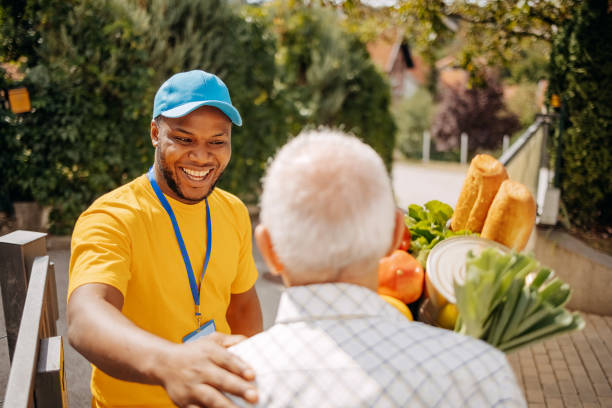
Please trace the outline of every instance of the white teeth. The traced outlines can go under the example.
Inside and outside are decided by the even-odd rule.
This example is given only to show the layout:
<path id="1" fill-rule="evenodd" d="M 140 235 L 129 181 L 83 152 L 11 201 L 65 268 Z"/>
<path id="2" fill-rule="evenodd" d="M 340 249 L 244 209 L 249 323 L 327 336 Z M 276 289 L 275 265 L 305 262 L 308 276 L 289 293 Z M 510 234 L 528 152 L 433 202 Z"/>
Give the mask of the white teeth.
<path id="1" fill-rule="evenodd" d="M 190 176 L 198 178 L 204 178 L 211 170 L 211 169 L 204 171 L 197 171 L 185 168 L 182 168 L 183 171 Z"/>

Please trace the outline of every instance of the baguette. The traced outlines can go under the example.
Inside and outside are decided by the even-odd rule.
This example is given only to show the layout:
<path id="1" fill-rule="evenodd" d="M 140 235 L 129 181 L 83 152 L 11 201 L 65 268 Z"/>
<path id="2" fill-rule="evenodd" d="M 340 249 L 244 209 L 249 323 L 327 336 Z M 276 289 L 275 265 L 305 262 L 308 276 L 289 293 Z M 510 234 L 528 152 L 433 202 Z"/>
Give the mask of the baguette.
<path id="1" fill-rule="evenodd" d="M 497 160 L 491 156 L 486 154 L 479 154 L 474 157 L 468 170 L 451 222 L 451 227 L 452 231 L 467 230 L 474 232 L 481 232 L 490 206 L 493 201 L 498 190 L 503 181 L 508 179 L 508 175 L 503 165 Z"/>
<path id="2" fill-rule="evenodd" d="M 531 234 L 536 218 L 536 205 L 532 195 L 528 189 L 522 184 L 516 181 L 506 180 L 501 185 L 491 205 L 482 230 L 481 237 L 493 240 L 502 244 L 518 252 L 524 249 Z"/>

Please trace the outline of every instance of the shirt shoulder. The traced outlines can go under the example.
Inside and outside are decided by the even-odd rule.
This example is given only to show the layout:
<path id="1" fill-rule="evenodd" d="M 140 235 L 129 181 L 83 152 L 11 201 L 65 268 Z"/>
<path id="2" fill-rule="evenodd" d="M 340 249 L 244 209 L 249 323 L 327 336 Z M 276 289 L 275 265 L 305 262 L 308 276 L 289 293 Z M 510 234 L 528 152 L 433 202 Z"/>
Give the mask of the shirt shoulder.
<path id="1" fill-rule="evenodd" d="M 231 209 L 240 212 L 244 211 L 248 212 L 247 207 L 241 199 L 235 195 L 225 190 L 216 187 L 213 192 L 210 196 L 209 200 L 214 202 L 220 205 Z"/>
<path id="2" fill-rule="evenodd" d="M 222 216 L 231 224 L 233 224 L 240 230 L 250 229 L 250 217 L 248 209 L 242 200 L 235 195 L 219 188 L 215 188 L 213 192 L 208 199 L 214 216 Z"/>
<path id="3" fill-rule="evenodd" d="M 153 195 L 152 189 L 147 185 L 148 181 L 144 175 L 101 196 L 92 203 L 80 216 L 74 228 L 78 234 L 81 225 L 85 224 L 88 228 L 95 227 L 100 222 L 108 222 L 120 224 L 127 227 L 129 224 L 138 219 L 139 215 L 150 208 L 152 201 Z M 147 186 L 151 190 L 147 192 Z"/>
<path id="4" fill-rule="evenodd" d="M 69 285 L 69 295 L 80 285 L 93 282 L 106 283 L 117 288 L 125 295 L 128 281 L 131 275 L 130 268 L 135 237 L 141 236 L 144 232 L 143 225 L 143 214 L 151 203 L 152 191 L 146 192 L 147 182 L 146 176 L 142 176 L 100 197 L 87 209 L 81 215 L 78 219 L 73 230 L 71 241 L 71 253 L 69 269 L 70 280 Z"/>

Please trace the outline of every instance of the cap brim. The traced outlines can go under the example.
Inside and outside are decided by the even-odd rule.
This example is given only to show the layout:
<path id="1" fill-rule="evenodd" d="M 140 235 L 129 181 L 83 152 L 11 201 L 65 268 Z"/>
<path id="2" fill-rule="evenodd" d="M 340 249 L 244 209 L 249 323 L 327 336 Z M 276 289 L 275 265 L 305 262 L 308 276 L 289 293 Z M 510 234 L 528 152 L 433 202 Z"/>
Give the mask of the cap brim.
<path id="1" fill-rule="evenodd" d="M 222 111 L 235 125 L 240 126 L 242 125 L 242 120 L 238 111 L 231 105 L 225 102 L 213 100 L 209 101 L 200 101 L 190 102 L 162 112 L 160 114 L 165 117 L 172 118 L 176 118 L 184 116 L 190 113 L 201 106 L 210 106 L 215 107 Z"/>

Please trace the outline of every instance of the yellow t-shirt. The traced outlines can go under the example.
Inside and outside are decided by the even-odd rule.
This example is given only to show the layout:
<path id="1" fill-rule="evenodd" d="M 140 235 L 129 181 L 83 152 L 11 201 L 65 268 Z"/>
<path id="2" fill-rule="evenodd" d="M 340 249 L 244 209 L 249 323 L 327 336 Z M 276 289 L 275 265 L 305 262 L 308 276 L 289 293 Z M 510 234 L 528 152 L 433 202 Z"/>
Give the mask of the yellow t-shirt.
<path id="1" fill-rule="evenodd" d="M 72 235 L 68 296 L 79 286 L 89 283 L 106 283 L 120 290 L 124 297 L 122 313 L 143 330 L 177 343 L 197 326 L 194 314 L 194 304 L 184 263 L 170 219 L 155 194 L 145 174 L 144 175 L 96 200 L 78 219 Z M 249 291 L 258 277 L 252 254 L 251 225 L 247 209 L 237 197 L 216 187 L 208 198 L 212 224 L 212 246 L 210 260 L 200 289 L 201 319 L 203 323 L 213 318 L 218 332 L 231 333 L 226 316 L 231 294 Z M 94 406 L 106 407 L 123 406 L 173 406 L 164 389 L 160 387 L 121 381 L 107 375 L 94 366 L 91 385 Z M 198 284 L 201 278 L 206 248 L 206 211 L 204 202 L 193 205 L 185 204 L 166 196 L 175 214 Z"/>

